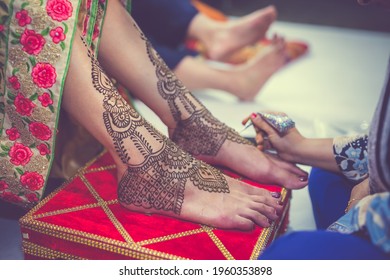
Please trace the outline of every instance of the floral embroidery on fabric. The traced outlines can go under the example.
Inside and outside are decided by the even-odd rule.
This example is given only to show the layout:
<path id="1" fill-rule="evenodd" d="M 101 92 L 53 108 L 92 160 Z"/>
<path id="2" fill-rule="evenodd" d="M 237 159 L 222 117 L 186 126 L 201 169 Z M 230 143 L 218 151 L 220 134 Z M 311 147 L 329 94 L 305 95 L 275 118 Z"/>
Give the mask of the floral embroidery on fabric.
<path id="1" fill-rule="evenodd" d="M 51 30 L 50 32 L 50 36 L 51 36 L 54 43 L 57 44 L 65 40 L 66 36 L 62 27 L 56 27 L 56 28 Z"/>
<path id="2" fill-rule="evenodd" d="M 37 33 L 33 30 L 25 29 L 22 35 L 21 34 L 20 42 L 23 46 L 22 50 L 32 55 L 38 55 L 41 51 L 45 43 L 45 40 L 41 34 Z"/>
<path id="3" fill-rule="evenodd" d="M 335 159 L 340 169 L 344 175 L 347 179 L 357 181 L 365 179 L 368 175 L 368 160 L 367 156 L 368 140 L 368 135 L 358 135 L 352 137 L 348 136 L 336 137 L 333 143 L 333 148 Z"/>
<path id="4" fill-rule="evenodd" d="M 15 17 L 18 21 L 19 26 L 23 27 L 27 25 L 28 24 L 30 24 L 32 19 L 31 18 L 28 14 L 28 11 L 23 9 L 23 10 L 18 11 L 15 16 Z"/>
<path id="5" fill-rule="evenodd" d="M 0 98 L 0 112 L 5 116 L 0 129 L 0 198 L 10 202 L 19 204 L 30 208 L 41 199 L 52 158 L 54 135 L 56 128 L 57 108 L 66 67 L 69 51 L 70 32 L 75 24 L 73 1 L 77 5 L 79 1 L 71 0 L 16 0 L 7 2 L 13 4 L 11 8 L 5 4 L 0 6 L 0 15 L 6 13 L 8 17 L 0 16 L 0 42 L 1 54 L 8 46 L 8 61 L 2 65 L 0 80 L 6 86 L 1 88 Z M 9 30 L 8 35 L 3 34 L 5 30 Z M 6 73 L 2 70 L 6 64 Z"/>
<path id="6" fill-rule="evenodd" d="M 102 26 L 106 4 L 106 0 L 4 0 L 0 6 L 0 199 L 26 207 L 33 207 L 42 197 L 53 155 L 58 110 L 64 79 L 66 72 L 73 32 L 78 22 L 83 35 L 88 36 L 89 46 L 96 52 Z"/>
<path id="7" fill-rule="evenodd" d="M 73 9 L 72 4 L 67 0 L 50 0 L 48 1 L 47 2 L 46 9 L 48 14 L 53 20 L 61 22 L 62 21 L 66 20 L 70 17 L 71 17 Z"/>

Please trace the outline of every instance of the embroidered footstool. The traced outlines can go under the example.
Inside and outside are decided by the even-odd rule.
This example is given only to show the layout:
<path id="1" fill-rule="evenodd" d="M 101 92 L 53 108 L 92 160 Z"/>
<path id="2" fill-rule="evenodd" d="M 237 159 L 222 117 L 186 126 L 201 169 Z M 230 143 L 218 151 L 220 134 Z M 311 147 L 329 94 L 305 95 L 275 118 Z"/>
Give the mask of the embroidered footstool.
<path id="1" fill-rule="evenodd" d="M 202 225 L 159 215 L 147 215 L 127 210 L 119 204 L 116 195 L 117 182 L 115 165 L 110 155 L 105 152 L 81 169 L 75 176 L 52 193 L 20 219 L 21 230 L 23 239 L 22 243 L 25 259 L 154 259 L 245 260 L 256 259 L 273 239 L 284 232 L 287 226 L 290 201 L 290 192 L 283 188 L 276 186 L 265 186 L 246 180 L 250 184 L 276 192 L 280 192 L 285 205 L 282 216 L 268 228 L 256 227 L 253 231 L 247 232 L 217 229 Z M 227 172 L 231 176 L 237 176 L 233 173 Z"/>

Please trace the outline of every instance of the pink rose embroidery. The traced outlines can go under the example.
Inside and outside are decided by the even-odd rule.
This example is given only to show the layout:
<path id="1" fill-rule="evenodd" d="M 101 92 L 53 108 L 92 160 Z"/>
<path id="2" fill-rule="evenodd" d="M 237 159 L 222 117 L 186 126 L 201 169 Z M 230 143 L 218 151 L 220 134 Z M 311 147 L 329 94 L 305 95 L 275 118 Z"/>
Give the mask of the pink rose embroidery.
<path id="1" fill-rule="evenodd" d="M 51 138 L 52 134 L 52 133 L 49 127 L 46 125 L 40 122 L 31 122 L 29 125 L 29 130 L 33 136 L 40 140 L 47 140 Z"/>
<path id="2" fill-rule="evenodd" d="M 0 191 L 4 191 L 4 190 L 8 189 L 9 186 L 8 185 L 5 181 L 0 181 Z"/>
<path id="3" fill-rule="evenodd" d="M 5 29 L 4 25 L 0 25 L 0 32 L 3 32 Z"/>
<path id="4" fill-rule="evenodd" d="M 46 144 L 42 143 L 38 145 L 37 148 L 39 151 L 41 155 L 46 155 L 50 153 L 50 151 L 47 146 Z"/>
<path id="5" fill-rule="evenodd" d="M 70 17 L 71 17 L 73 9 L 72 4 L 67 0 L 48 0 L 47 2 L 46 9 L 47 13 L 52 19 L 60 22 L 66 20 Z"/>
<path id="6" fill-rule="evenodd" d="M 25 29 L 25 30 L 21 36 L 20 41 L 20 42 L 23 47 L 22 49 L 26 52 L 31 55 L 38 55 L 41 51 L 43 47 L 45 44 L 45 40 L 41 34 L 35 32 L 35 30 Z"/>
<path id="7" fill-rule="evenodd" d="M 10 162 L 15 165 L 20 165 L 25 166 L 30 160 L 33 154 L 30 148 L 20 143 L 16 142 L 10 149 L 9 154 L 10 158 Z"/>
<path id="8" fill-rule="evenodd" d="M 20 180 L 21 184 L 31 190 L 34 191 L 38 190 L 42 188 L 44 184 L 44 181 L 43 176 L 36 172 L 25 172 L 22 176 L 21 174 Z"/>
<path id="9" fill-rule="evenodd" d="M 26 195 L 26 197 L 29 202 L 34 202 L 32 203 L 37 202 L 38 202 L 39 199 L 37 194 L 34 193 L 30 193 Z"/>
<path id="10" fill-rule="evenodd" d="M 19 92 L 14 101 L 14 104 L 16 108 L 16 111 L 21 115 L 26 116 L 30 116 L 33 110 L 33 109 L 36 105 L 29 99 L 25 97 L 20 93 Z"/>
<path id="11" fill-rule="evenodd" d="M 21 10 L 15 14 L 15 17 L 18 21 L 19 26 L 23 27 L 31 23 L 31 18 L 28 14 L 28 11 L 26 10 Z"/>
<path id="12" fill-rule="evenodd" d="M 46 93 L 42 94 L 42 95 L 38 97 L 38 99 L 41 103 L 43 107 L 46 107 L 53 104 L 53 100 L 51 98 L 49 93 Z"/>
<path id="13" fill-rule="evenodd" d="M 11 192 L 5 192 L 1 194 L 0 193 L 0 197 L 7 201 L 15 203 L 18 203 L 22 201 L 22 199 L 17 195 Z"/>
<path id="14" fill-rule="evenodd" d="M 31 76 L 32 76 L 34 82 L 38 87 L 43 88 L 49 88 L 53 86 L 56 81 L 56 71 L 54 67 L 50 64 L 48 63 L 37 63 L 32 70 Z"/>
<path id="15" fill-rule="evenodd" d="M 10 77 L 9 76 L 8 80 L 11 85 L 13 89 L 17 90 L 20 89 L 20 83 L 17 76 L 14 75 Z"/>
<path id="16" fill-rule="evenodd" d="M 17 128 L 13 127 L 11 128 L 6 130 L 6 134 L 8 135 L 9 140 L 14 141 L 20 137 L 20 133 L 18 132 Z"/>

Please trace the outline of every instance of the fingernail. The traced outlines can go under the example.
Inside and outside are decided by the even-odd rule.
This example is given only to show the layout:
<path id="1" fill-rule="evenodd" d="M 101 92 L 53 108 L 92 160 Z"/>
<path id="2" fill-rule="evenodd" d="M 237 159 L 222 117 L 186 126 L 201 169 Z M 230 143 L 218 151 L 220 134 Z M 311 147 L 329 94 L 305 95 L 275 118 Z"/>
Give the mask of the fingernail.
<path id="1" fill-rule="evenodd" d="M 280 198 L 281 194 L 277 192 L 273 192 L 272 191 L 271 196 L 275 198 Z"/>
<path id="2" fill-rule="evenodd" d="M 253 119 L 257 117 L 257 114 L 256 113 L 252 113 L 251 116 L 252 120 Z"/>

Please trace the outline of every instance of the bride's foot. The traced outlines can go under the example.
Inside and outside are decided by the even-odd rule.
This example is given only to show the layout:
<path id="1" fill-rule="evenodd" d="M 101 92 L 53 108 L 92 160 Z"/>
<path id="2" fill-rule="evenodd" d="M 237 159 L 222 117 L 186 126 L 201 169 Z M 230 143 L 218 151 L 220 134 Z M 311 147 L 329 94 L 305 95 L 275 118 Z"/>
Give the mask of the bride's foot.
<path id="1" fill-rule="evenodd" d="M 140 152 L 141 157 L 136 156 L 128 164 L 118 163 L 118 199 L 123 206 L 130 210 L 145 213 L 161 214 L 197 223 L 225 229 L 251 230 L 255 224 L 264 227 L 268 227 L 272 221 L 278 218 L 281 208 L 276 197 L 266 190 L 252 187 L 244 183 L 223 175 L 220 171 L 194 158 L 179 148 L 172 142 L 151 128 L 146 124 L 144 132 L 148 131 L 154 140 L 146 140 L 147 136 L 131 150 Z M 148 152 L 140 150 L 140 146 L 149 147 Z M 143 160 L 136 160 L 137 157 Z"/>
<path id="2" fill-rule="evenodd" d="M 245 46 L 253 44 L 264 38 L 267 31 L 272 22 L 276 19 L 277 13 L 274 6 L 268 6 L 268 7 L 258 10 L 250 14 L 237 19 L 233 19 L 225 22 L 217 22 L 216 27 L 210 37 L 202 41 L 206 48 L 208 57 L 213 60 L 223 61 L 231 55 L 231 54 Z"/>
<path id="3" fill-rule="evenodd" d="M 160 105 L 168 108 L 161 111 L 159 115 L 167 126 L 170 138 L 186 151 L 199 159 L 203 159 L 208 162 L 225 166 L 230 168 L 251 179 L 261 182 L 281 185 L 290 188 L 299 188 L 304 187 L 307 183 L 307 174 L 298 168 L 290 164 L 288 168 L 275 164 L 275 162 L 269 159 L 253 145 L 227 126 L 216 119 L 212 115 L 204 106 L 201 102 L 194 97 L 182 83 L 166 65 L 152 47 L 150 43 L 146 41 L 146 45 L 150 60 L 156 68 L 157 86 L 158 92 L 163 101 Z"/>
<path id="4" fill-rule="evenodd" d="M 213 117 L 210 112 L 204 108 L 198 110 L 192 114 L 190 118 L 179 122 L 175 128 L 169 130 L 172 140 L 184 149 L 198 158 L 214 165 L 221 165 L 229 168 L 253 180 L 263 183 L 280 185 L 292 189 L 296 189 L 301 188 L 307 185 L 307 173 L 292 164 L 273 158 L 259 151 L 256 147 L 233 130 Z"/>

